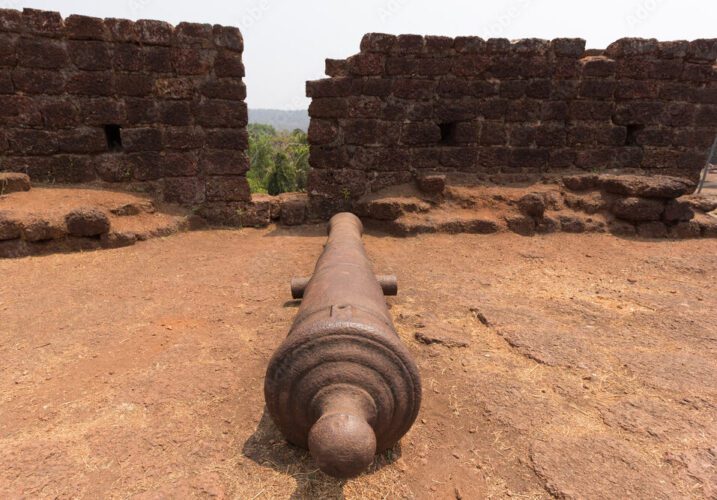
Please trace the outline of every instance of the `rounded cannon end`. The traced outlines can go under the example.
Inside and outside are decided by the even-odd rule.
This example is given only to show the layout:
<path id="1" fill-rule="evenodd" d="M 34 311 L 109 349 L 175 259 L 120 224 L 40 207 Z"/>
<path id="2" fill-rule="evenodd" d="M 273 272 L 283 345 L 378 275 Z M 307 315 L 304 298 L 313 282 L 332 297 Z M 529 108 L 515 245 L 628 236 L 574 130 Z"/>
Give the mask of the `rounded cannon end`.
<path id="1" fill-rule="evenodd" d="M 363 417 L 344 413 L 332 413 L 321 417 L 311 428 L 308 438 L 308 443 L 311 454 L 321 470 L 328 475 L 339 478 L 348 478 L 355 477 L 368 468 L 372 461 L 376 452 L 376 438 L 373 429 Z"/>

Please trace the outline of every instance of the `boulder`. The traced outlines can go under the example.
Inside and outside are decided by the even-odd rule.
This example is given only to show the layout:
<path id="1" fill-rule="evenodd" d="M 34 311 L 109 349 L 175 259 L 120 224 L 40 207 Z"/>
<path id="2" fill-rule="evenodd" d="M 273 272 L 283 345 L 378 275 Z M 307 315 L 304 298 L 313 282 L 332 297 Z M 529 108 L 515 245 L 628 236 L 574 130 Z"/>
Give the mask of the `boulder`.
<path id="1" fill-rule="evenodd" d="M 617 199 L 612 205 L 611 210 L 613 214 L 622 219 L 634 222 L 656 221 L 660 219 L 665 208 L 665 204 L 662 200 L 645 198 L 631 197 Z"/>
<path id="2" fill-rule="evenodd" d="M 519 199 L 517 203 L 518 207 L 523 214 L 533 217 L 542 217 L 546 208 L 545 198 L 540 193 L 528 193 Z"/>
<path id="3" fill-rule="evenodd" d="M 717 217 L 713 217 L 709 215 L 698 214 L 695 218 L 695 222 L 699 225 L 701 232 L 702 237 L 717 237 Z"/>
<path id="4" fill-rule="evenodd" d="M 626 196 L 631 196 L 651 198 L 664 198 L 673 199 L 693 191 L 695 187 L 693 183 L 685 179 L 660 175 L 651 176 L 629 175 L 602 175 L 600 178 L 600 185 L 605 191 Z"/>
<path id="5" fill-rule="evenodd" d="M 110 223 L 109 219 L 105 213 L 95 208 L 89 207 L 84 207 L 73 210 L 65 216 L 65 220 L 67 227 L 68 233 L 73 236 L 84 237 L 90 237 L 99 236 L 108 232 L 110 228 Z"/>
<path id="6" fill-rule="evenodd" d="M 29 191 L 31 188 L 31 184 L 29 176 L 23 173 L 7 172 L 2 172 L 0 175 L 0 195 L 23 191 Z"/>

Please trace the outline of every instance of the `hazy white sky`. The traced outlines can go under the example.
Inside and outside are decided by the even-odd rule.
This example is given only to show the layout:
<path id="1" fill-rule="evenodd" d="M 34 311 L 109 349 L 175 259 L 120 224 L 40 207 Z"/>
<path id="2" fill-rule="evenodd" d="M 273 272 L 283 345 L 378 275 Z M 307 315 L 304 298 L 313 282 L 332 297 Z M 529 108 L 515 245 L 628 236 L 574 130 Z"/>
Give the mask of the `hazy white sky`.
<path id="1" fill-rule="evenodd" d="M 717 0 L 354 0 L 0 0 L 0 9 L 29 7 L 60 11 L 63 15 L 82 14 L 103 17 L 121 17 L 135 20 L 144 18 L 165 20 L 175 24 L 181 21 L 216 23 L 240 27 L 244 35 L 249 107 L 257 108 L 297 109 L 307 107 L 308 101 L 304 95 L 305 81 L 323 77 L 324 58 L 344 58 L 357 52 L 362 35 L 367 32 L 406 33 L 516 38 L 531 37 L 550 38 L 566 36 L 586 38 L 588 48 L 603 48 L 615 39 L 625 36 L 654 37 L 663 40 L 717 37 Z"/>

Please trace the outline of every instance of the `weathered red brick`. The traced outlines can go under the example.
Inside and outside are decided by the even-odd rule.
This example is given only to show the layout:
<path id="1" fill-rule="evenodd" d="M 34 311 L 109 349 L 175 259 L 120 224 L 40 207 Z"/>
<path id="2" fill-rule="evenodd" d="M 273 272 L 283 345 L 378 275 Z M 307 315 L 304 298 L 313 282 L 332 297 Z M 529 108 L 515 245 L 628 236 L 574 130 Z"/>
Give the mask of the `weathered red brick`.
<path id="1" fill-rule="evenodd" d="M 245 77 L 245 69 L 242 60 L 241 53 L 222 50 L 217 53 L 214 63 L 214 68 L 216 76 L 221 77 Z"/>
<path id="2" fill-rule="evenodd" d="M 347 68 L 350 74 L 361 76 L 374 76 L 381 75 L 384 71 L 386 59 L 382 54 L 372 53 L 362 53 L 352 56 L 347 59 Z"/>
<path id="3" fill-rule="evenodd" d="M 152 45 L 170 46 L 172 42 L 173 26 L 167 22 L 152 20 L 140 20 L 136 22 L 136 26 L 139 31 L 140 36 L 140 40 L 143 44 Z"/>
<path id="4" fill-rule="evenodd" d="M 163 179 L 163 196 L 164 200 L 181 204 L 190 205 L 200 204 L 207 199 L 206 190 L 206 183 L 200 179 L 195 177 L 179 177 L 177 178 L 167 178 Z M 214 194 L 216 195 L 218 190 L 215 189 Z M 215 186 L 217 181 L 212 181 Z M 223 199 L 220 195 L 218 199 Z"/>
<path id="5" fill-rule="evenodd" d="M 214 149 L 237 150 L 245 151 L 249 148 L 249 138 L 247 130 L 243 128 L 237 129 L 214 129 L 206 130 L 206 147 Z"/>
<path id="6" fill-rule="evenodd" d="M 65 79 L 63 73 L 53 70 L 30 69 L 18 67 L 12 71 L 12 80 L 15 90 L 29 94 L 40 95 L 38 94 L 55 95 L 65 92 Z"/>
<path id="7" fill-rule="evenodd" d="M 213 64 L 214 52 L 208 50 L 192 48 L 172 48 L 172 65 L 177 75 L 204 75 L 208 73 Z M 217 74 L 221 73 L 226 74 L 228 68 L 218 68 Z M 238 72 L 230 71 L 235 74 L 227 76 L 243 76 L 243 66 L 242 64 L 241 75 L 237 74 Z"/>
<path id="8" fill-rule="evenodd" d="M 101 71 L 96 72 L 82 72 L 73 74 L 67 82 L 66 87 L 68 93 L 74 95 L 97 96 L 110 96 L 114 94 L 114 80 L 111 72 Z"/>
<path id="9" fill-rule="evenodd" d="M 214 39 L 213 28 L 211 24 L 207 24 L 183 22 L 177 25 L 174 29 L 174 45 L 178 46 L 208 49 L 214 47 Z"/>
<path id="10" fill-rule="evenodd" d="M 361 40 L 360 48 L 362 52 L 374 52 L 385 53 L 391 50 L 391 49 L 397 41 L 397 37 L 394 35 L 379 33 L 367 33 Z"/>
<path id="11" fill-rule="evenodd" d="M 347 100 L 342 98 L 316 98 L 318 99 L 313 99 L 309 107 L 309 115 L 313 118 L 338 118 L 346 116 L 348 108 Z"/>
<path id="12" fill-rule="evenodd" d="M 159 156 L 159 162 L 157 170 L 161 177 L 174 177 L 195 176 L 199 174 L 199 167 L 198 152 L 194 151 L 174 152 L 169 152 L 163 151 Z M 144 174 L 145 180 L 148 180 Z"/>
<path id="13" fill-rule="evenodd" d="M 172 73 L 171 49 L 167 47 L 153 46 L 149 46 L 147 47 L 143 47 L 143 69 L 148 72 L 155 73 Z"/>
<path id="14" fill-rule="evenodd" d="M 249 160 L 247 154 L 243 151 L 234 149 L 220 150 L 207 149 L 202 152 L 200 159 L 200 169 L 207 175 L 241 175 L 247 172 L 249 168 Z"/>
<path id="15" fill-rule="evenodd" d="M 214 79 L 206 81 L 201 88 L 201 92 L 204 96 L 216 99 L 235 100 L 245 100 L 247 93 L 245 84 L 237 79 L 233 78 L 228 78 L 226 79 Z"/>
<path id="16" fill-rule="evenodd" d="M 57 134 L 58 147 L 60 152 L 65 153 L 99 153 L 107 150 L 107 146 L 104 131 L 99 127 L 82 127 L 80 128 L 61 131 Z"/>
<path id="17" fill-rule="evenodd" d="M 122 133 L 123 149 L 129 152 L 158 151 L 162 149 L 162 137 L 160 129 L 149 127 L 142 128 L 123 128 Z"/>
<path id="18" fill-rule="evenodd" d="M 64 22 L 66 35 L 69 39 L 86 40 L 93 40 L 104 41 L 110 39 L 110 33 L 102 18 L 74 15 L 70 15 Z"/>
<path id="19" fill-rule="evenodd" d="M 328 57 L 325 61 L 325 74 L 330 77 L 342 77 L 349 75 L 346 59 L 337 60 L 339 59 L 328 59 Z"/>
<path id="20" fill-rule="evenodd" d="M 246 127 L 248 120 L 248 113 L 246 103 L 238 101 L 216 100 L 209 100 L 209 99 L 195 105 L 193 114 L 197 124 L 211 128 L 219 128 Z"/>
<path id="21" fill-rule="evenodd" d="M 214 44 L 218 47 L 237 52 L 243 52 L 244 46 L 243 36 L 238 28 L 215 25 L 213 26 Z"/>
<path id="22" fill-rule="evenodd" d="M 224 149 L 231 149 L 226 146 L 224 141 L 218 141 L 216 137 L 210 142 L 206 136 L 210 135 L 214 135 L 218 132 L 241 132 L 240 130 L 228 129 L 209 130 L 205 132 L 201 127 L 164 127 L 162 131 L 162 137 L 163 149 L 201 149 L 205 144 L 205 140 L 209 147 Z M 245 136 L 247 131 L 243 131 Z M 246 149 L 245 147 L 239 149 Z M 228 143 L 232 141 L 226 141 Z"/>
<path id="23" fill-rule="evenodd" d="M 111 39 L 116 42 L 131 42 L 135 43 L 140 41 L 141 37 L 141 29 L 135 22 L 124 19 L 109 18 L 104 20 L 106 26 L 109 31 Z"/>
<path id="24" fill-rule="evenodd" d="M 63 44 L 57 41 L 38 38 L 22 38 L 17 41 L 18 64 L 24 67 L 46 69 L 58 69 L 64 67 L 67 63 L 68 57 Z"/>
<path id="25" fill-rule="evenodd" d="M 23 32 L 44 37 L 59 37 L 63 35 L 64 29 L 64 24 L 60 13 L 56 12 L 25 8 L 22 12 L 22 16 Z"/>
<path id="26" fill-rule="evenodd" d="M 78 69 L 94 71 L 101 70 L 110 69 L 112 64 L 111 57 L 108 44 L 103 42 L 72 40 L 67 42 L 67 47 L 68 53 L 73 63 Z"/>
<path id="27" fill-rule="evenodd" d="M 401 136 L 400 140 L 402 144 L 410 145 L 427 144 L 437 144 L 441 139 L 441 130 L 435 123 L 429 122 L 423 122 L 421 123 L 406 123 L 401 126 Z"/>
<path id="28" fill-rule="evenodd" d="M 247 179 L 243 176 L 226 176 L 216 177 L 207 177 L 206 186 L 206 195 L 208 200 L 213 201 L 251 201 L 251 195 Z"/>
<path id="29" fill-rule="evenodd" d="M 345 97 L 352 94 L 352 84 L 354 80 L 352 78 L 342 77 L 337 78 L 328 78 L 311 81 L 306 81 L 306 95 L 311 98 L 332 97 Z"/>

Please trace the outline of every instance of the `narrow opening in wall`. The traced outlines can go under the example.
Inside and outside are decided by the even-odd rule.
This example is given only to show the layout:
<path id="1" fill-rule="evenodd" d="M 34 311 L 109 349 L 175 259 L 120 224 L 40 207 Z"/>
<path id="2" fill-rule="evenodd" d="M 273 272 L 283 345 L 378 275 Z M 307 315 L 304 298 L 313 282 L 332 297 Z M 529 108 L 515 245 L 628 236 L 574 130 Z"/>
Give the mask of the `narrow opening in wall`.
<path id="1" fill-rule="evenodd" d="M 457 123 L 455 122 L 448 122 L 446 123 L 441 123 L 439 124 L 441 135 L 440 144 L 454 144 L 456 135 Z"/>
<path id="2" fill-rule="evenodd" d="M 111 151 L 118 151 L 122 150 L 121 126 L 114 124 L 107 124 L 109 125 L 104 125 L 104 129 L 107 142 L 108 149 Z"/>
<path id="3" fill-rule="evenodd" d="M 644 125 L 640 124 L 628 124 L 626 128 L 627 128 L 627 132 L 626 136 L 625 145 L 632 146 L 637 144 L 637 135 L 640 131 L 644 129 Z"/>

